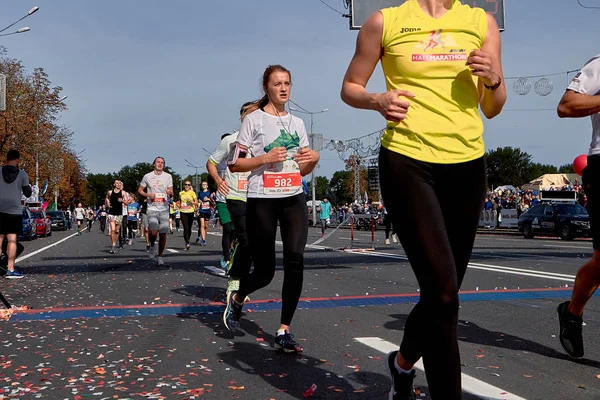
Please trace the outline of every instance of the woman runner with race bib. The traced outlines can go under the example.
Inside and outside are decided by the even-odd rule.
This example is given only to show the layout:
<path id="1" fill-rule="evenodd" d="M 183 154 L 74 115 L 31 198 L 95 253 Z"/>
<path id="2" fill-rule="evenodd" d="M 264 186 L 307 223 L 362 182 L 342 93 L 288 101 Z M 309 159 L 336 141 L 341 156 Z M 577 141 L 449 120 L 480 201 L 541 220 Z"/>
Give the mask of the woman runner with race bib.
<path id="1" fill-rule="evenodd" d="M 263 75 L 263 88 L 265 95 L 258 101 L 247 106 L 242 117 L 242 123 L 233 154 L 228 163 L 232 172 L 251 171 L 248 179 L 247 200 L 247 226 L 249 242 L 255 269 L 248 277 L 241 277 L 239 291 L 232 291 L 223 317 L 226 328 L 236 331 L 240 319 L 244 299 L 253 292 L 268 285 L 274 277 L 276 264 L 275 244 L 277 228 L 279 222 L 284 251 L 283 257 L 284 273 L 280 327 L 277 331 L 274 346 L 287 352 L 302 352 L 301 348 L 288 331 L 301 294 L 304 264 L 303 255 L 308 233 L 308 220 L 305 195 L 302 188 L 301 177 L 310 173 L 319 161 L 319 154 L 309 148 L 308 137 L 302 120 L 286 112 L 285 105 L 289 101 L 291 86 L 291 76 L 289 71 L 280 65 L 272 65 L 267 68 Z M 252 157 L 245 158 L 249 151 Z"/>

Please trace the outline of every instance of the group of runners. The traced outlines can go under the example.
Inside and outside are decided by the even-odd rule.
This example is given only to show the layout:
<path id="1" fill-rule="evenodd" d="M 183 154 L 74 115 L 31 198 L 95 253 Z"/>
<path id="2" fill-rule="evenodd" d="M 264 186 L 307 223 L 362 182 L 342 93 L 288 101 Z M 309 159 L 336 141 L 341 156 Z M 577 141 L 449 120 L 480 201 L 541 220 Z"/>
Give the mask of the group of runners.
<path id="1" fill-rule="evenodd" d="M 359 31 L 355 53 L 343 80 L 341 99 L 354 108 L 376 110 L 388 121 L 379 153 L 380 185 L 388 216 L 420 285 L 420 299 L 408 316 L 400 349 L 389 354 L 386 362 L 393 382 L 388 397 L 393 400 L 414 399 L 413 382 L 416 362 L 422 358 L 432 399 L 461 399 L 461 368 L 457 334 L 459 292 L 470 259 L 487 186 L 482 114 L 491 119 L 500 113 L 507 98 L 501 63 L 501 40 L 495 19 L 478 8 L 473 8 L 456 0 L 407 0 L 402 6 L 383 9 L 370 17 Z M 224 135 L 206 165 L 217 186 L 216 204 L 223 223 L 223 254 L 229 276 L 223 322 L 227 329 L 239 330 L 243 307 L 250 294 L 268 285 L 274 277 L 276 262 L 276 233 L 279 227 L 282 241 L 284 273 L 280 322 L 276 330 L 274 347 L 292 353 L 302 352 L 290 329 L 302 290 L 308 219 L 302 177 L 312 172 L 319 160 L 319 154 L 310 148 L 304 122 L 285 109 L 291 95 L 292 79 L 290 71 L 281 65 L 269 65 L 262 75 L 263 97 L 240 107 L 241 125 L 238 133 Z M 572 300 L 559 305 L 560 342 L 571 357 L 583 357 L 582 318 L 583 308 L 600 283 L 600 232 L 595 225 L 595 192 L 600 180 L 600 57 L 589 61 L 569 86 L 558 108 L 560 117 L 592 116 L 593 136 L 588 165 L 583 174 L 593 232 L 594 254 L 577 274 Z M 142 178 L 136 195 L 147 202 L 149 257 L 161 266 L 169 228 L 169 203 L 174 196 L 172 176 L 164 171 L 165 158 L 155 157 L 152 170 Z M 180 194 L 185 246 L 189 249 L 194 212 L 204 210 L 211 196 L 206 184 L 197 196 L 188 180 Z M 117 226 L 123 219 L 122 205 L 130 202 L 118 181 L 106 197 L 114 251 L 118 237 Z M 381 61 L 388 89 L 385 93 L 371 93 L 366 88 L 376 66 Z M 459 180 L 466 189 L 459 202 L 454 202 L 453 184 Z M 200 239 L 204 245 L 206 226 L 202 222 Z M 9 255 L 15 251 L 9 235 Z"/>

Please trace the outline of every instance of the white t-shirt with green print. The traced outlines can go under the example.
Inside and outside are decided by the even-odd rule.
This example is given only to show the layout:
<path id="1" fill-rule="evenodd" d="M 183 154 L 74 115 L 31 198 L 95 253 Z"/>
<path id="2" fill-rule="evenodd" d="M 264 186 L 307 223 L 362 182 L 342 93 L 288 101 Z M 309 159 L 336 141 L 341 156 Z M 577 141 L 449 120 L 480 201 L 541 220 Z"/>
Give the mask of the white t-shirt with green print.
<path id="1" fill-rule="evenodd" d="M 237 142 L 248 147 L 254 157 L 266 154 L 274 147 L 286 147 L 289 161 L 269 165 L 265 165 L 251 172 L 248 181 L 248 198 L 273 198 L 290 197 L 303 192 L 302 184 L 296 189 L 288 190 L 285 185 L 293 181 L 295 189 L 299 172 L 299 165 L 291 159 L 300 148 L 309 147 L 309 142 L 303 120 L 290 114 L 283 116 L 277 116 L 269 114 L 261 110 L 257 110 L 244 118 L 238 135 Z M 264 181 L 273 183 L 274 178 L 283 177 L 281 190 L 264 186 Z M 277 179 L 278 184 L 280 179 Z"/>

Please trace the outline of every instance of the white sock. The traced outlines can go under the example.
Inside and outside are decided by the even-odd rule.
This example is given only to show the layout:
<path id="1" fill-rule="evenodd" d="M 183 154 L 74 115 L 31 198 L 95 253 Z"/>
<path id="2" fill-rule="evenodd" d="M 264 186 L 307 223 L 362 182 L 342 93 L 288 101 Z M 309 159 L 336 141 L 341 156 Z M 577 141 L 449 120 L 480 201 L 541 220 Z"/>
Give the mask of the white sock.
<path id="1" fill-rule="evenodd" d="M 284 335 L 286 332 L 286 330 L 284 329 L 278 329 L 277 332 L 277 336 Z"/>
<path id="2" fill-rule="evenodd" d="M 412 370 L 405 370 L 401 368 L 398 364 L 397 358 L 395 358 L 394 361 L 394 365 L 396 369 L 399 373 L 410 374 Z"/>

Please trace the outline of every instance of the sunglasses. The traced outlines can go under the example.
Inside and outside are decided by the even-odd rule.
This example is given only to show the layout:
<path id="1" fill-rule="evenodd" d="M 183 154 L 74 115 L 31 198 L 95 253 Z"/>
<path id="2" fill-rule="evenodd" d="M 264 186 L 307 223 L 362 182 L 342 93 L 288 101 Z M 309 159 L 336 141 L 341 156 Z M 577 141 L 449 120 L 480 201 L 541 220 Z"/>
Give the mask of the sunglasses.
<path id="1" fill-rule="evenodd" d="M 192 186 L 192 185 L 187 183 L 185 184 L 183 185 L 185 186 Z"/>

